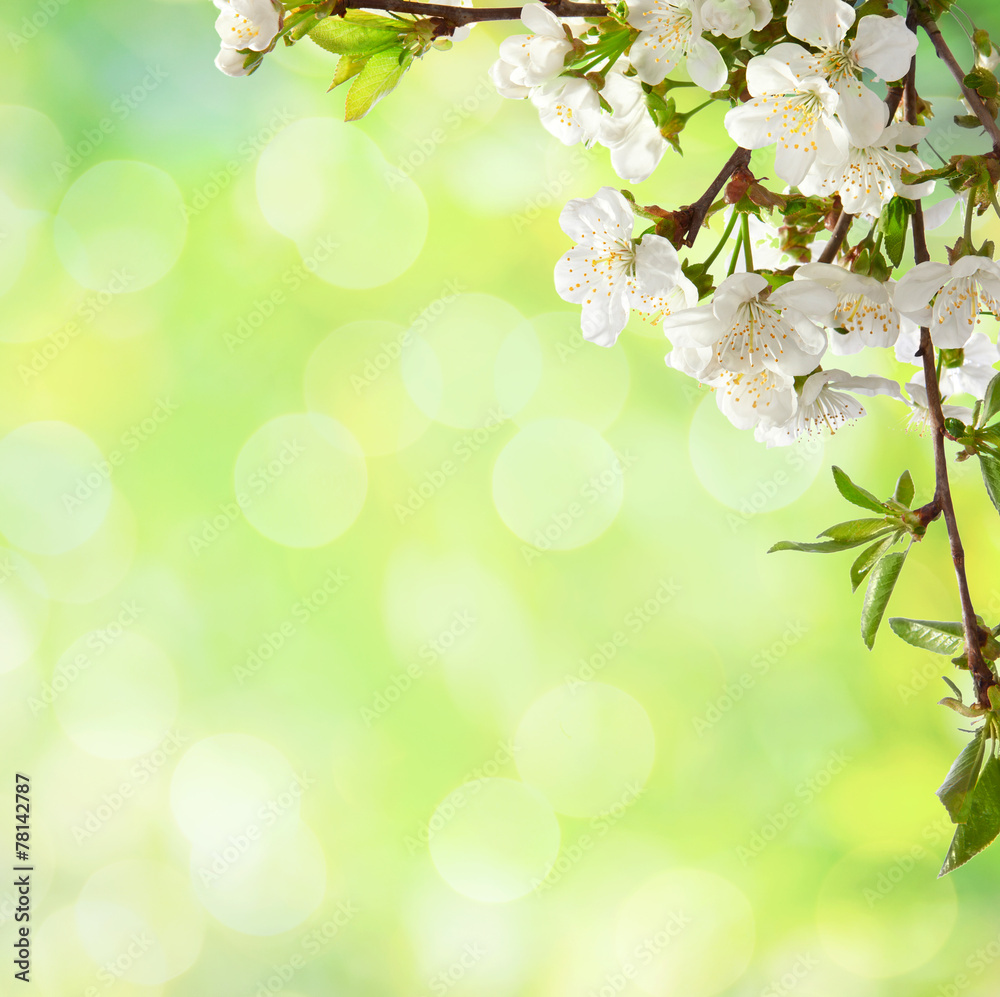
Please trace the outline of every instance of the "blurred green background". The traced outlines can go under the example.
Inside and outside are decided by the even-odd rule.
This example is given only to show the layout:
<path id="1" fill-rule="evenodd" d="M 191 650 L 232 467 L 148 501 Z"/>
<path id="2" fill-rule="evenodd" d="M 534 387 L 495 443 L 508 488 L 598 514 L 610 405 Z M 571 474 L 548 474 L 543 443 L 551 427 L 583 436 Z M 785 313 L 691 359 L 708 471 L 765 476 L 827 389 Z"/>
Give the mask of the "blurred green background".
<path id="1" fill-rule="evenodd" d="M 7 771 L 32 777 L 33 992 L 49 995 L 547 995 L 995 995 L 1000 979 L 999 851 L 938 882 L 951 828 L 933 793 L 964 740 L 954 714 L 936 706 L 948 661 L 908 649 L 885 630 L 870 655 L 861 644 L 846 559 L 764 554 L 777 538 L 805 538 L 853 514 L 831 486 L 830 463 L 882 494 L 910 467 L 922 502 L 933 490 L 929 444 L 898 405 L 875 399 L 869 420 L 826 441 L 770 452 L 728 426 L 708 393 L 664 366 L 661 331 L 637 319 L 612 351 L 581 341 L 577 313 L 556 297 L 550 273 L 568 243 L 556 224 L 562 204 L 616 181 L 604 150 L 565 149 L 542 130 L 530 105 L 498 98 L 486 73 L 508 28 L 478 27 L 449 53 L 431 53 L 363 123 L 343 124 L 343 92 L 326 94 L 333 59 L 307 42 L 272 54 L 252 79 L 228 79 L 215 69 L 214 9 L 206 2 L 13 3 L 0 11 L 0 406 L 0 565 L 0 739 Z M 693 200 L 730 151 L 714 107 L 636 195 L 672 207 Z M 976 607 L 993 623 L 1000 613 L 996 523 L 973 466 L 953 466 Z M 910 558 L 889 612 L 953 620 L 960 610 L 941 527 Z M 942 155 L 973 147 L 944 109 L 933 127 Z M 15 893 L 0 886 L 0 939 L 11 954 Z M 925 94 L 951 94 L 948 75 L 928 65 Z"/>

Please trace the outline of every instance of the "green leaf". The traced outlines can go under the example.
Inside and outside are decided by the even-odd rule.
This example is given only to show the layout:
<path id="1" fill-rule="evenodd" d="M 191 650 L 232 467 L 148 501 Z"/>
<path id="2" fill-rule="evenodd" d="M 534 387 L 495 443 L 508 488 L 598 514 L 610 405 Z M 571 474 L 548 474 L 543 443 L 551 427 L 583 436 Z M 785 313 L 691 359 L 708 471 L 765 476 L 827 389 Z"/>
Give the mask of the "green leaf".
<path id="1" fill-rule="evenodd" d="M 956 172 L 954 165 L 949 163 L 941 167 L 915 172 L 910 171 L 904 168 L 901 172 L 901 176 L 904 183 L 910 185 L 918 184 L 925 181 L 933 179 L 941 179 L 953 176 Z"/>
<path id="2" fill-rule="evenodd" d="M 372 54 L 391 47 L 398 47 L 400 35 L 405 26 L 399 22 L 358 11 L 348 11 L 349 16 L 323 18 L 309 33 L 309 37 L 317 44 L 328 51 L 341 55 L 361 55 Z"/>
<path id="3" fill-rule="evenodd" d="M 854 484 L 845 472 L 835 465 L 832 469 L 837 487 L 844 498 L 856 505 L 874 512 L 883 513 L 887 511 L 885 504 L 880 501 L 872 494 L 866 490 Z"/>
<path id="4" fill-rule="evenodd" d="M 889 258 L 894 266 L 899 266 L 902 261 L 910 215 L 914 210 L 912 201 L 895 195 L 886 206 L 882 213 L 881 220 L 881 227 L 884 235 L 883 246 Z"/>
<path id="5" fill-rule="evenodd" d="M 954 823 L 961 824 L 967 821 L 971 811 L 972 791 L 975 786 L 982 764 L 986 743 L 982 727 L 953 763 L 943 783 L 936 791 Z"/>
<path id="6" fill-rule="evenodd" d="M 380 100 L 395 88 L 411 64 L 413 57 L 411 52 L 399 48 L 377 53 L 368 60 L 364 68 L 354 81 L 347 95 L 345 120 L 350 121 L 360 119 Z"/>
<path id="7" fill-rule="evenodd" d="M 903 506 L 909 508 L 914 496 L 914 485 L 910 473 L 907 469 L 900 476 L 895 487 L 893 498 Z"/>
<path id="8" fill-rule="evenodd" d="M 986 490 L 995 508 L 1000 512 L 1000 460 L 985 452 L 980 451 L 977 456 L 979 457 L 982 474 Z"/>
<path id="9" fill-rule="evenodd" d="M 997 373 L 990 381 L 985 393 L 982 407 L 977 425 L 982 426 L 986 426 L 989 422 L 1000 410 L 1000 373 Z"/>
<path id="10" fill-rule="evenodd" d="M 334 89 L 355 76 L 363 69 L 367 61 L 367 56 L 356 56 L 342 55 L 338 61 L 334 76 L 329 89 L 330 91 Z"/>
<path id="11" fill-rule="evenodd" d="M 897 617 L 889 619 L 889 624 L 893 632 L 903 640 L 913 646 L 939 654 L 953 656 L 960 653 L 965 645 L 963 624 L 959 622 L 950 622 L 915 620 Z"/>
<path id="12" fill-rule="evenodd" d="M 811 542 L 780 541 L 769 548 L 768 553 L 786 550 L 793 550 L 812 553 L 833 553 L 851 549 L 862 545 L 868 542 L 869 537 L 865 537 L 852 541 L 834 540 Z"/>
<path id="13" fill-rule="evenodd" d="M 972 793 L 965 822 L 958 825 L 955 835 L 939 875 L 943 876 L 961 866 L 987 847 L 1000 833 L 1000 760 L 991 755 L 986 761 Z"/>
<path id="14" fill-rule="evenodd" d="M 857 540 L 866 541 L 889 532 L 895 528 L 883 519 L 863 519 L 844 522 L 833 526 L 822 532 L 819 536 L 826 537 L 843 542 L 849 542 Z"/>
<path id="15" fill-rule="evenodd" d="M 866 645 L 871 651 L 888 602 L 900 573 L 906 557 L 906 551 L 887 554 L 881 558 L 869 573 L 869 581 L 861 613 L 861 634 Z"/>
<path id="16" fill-rule="evenodd" d="M 978 65 L 966 75 L 963 82 L 968 87 L 977 91 L 979 95 L 987 99 L 997 97 L 1000 92 L 1000 84 L 994 74 L 984 67 Z"/>
<path id="17" fill-rule="evenodd" d="M 851 567 L 850 573 L 852 584 L 852 591 L 856 591 L 861 583 L 875 564 L 891 547 L 902 536 L 902 531 L 897 531 L 892 535 L 881 539 L 864 550 Z"/>

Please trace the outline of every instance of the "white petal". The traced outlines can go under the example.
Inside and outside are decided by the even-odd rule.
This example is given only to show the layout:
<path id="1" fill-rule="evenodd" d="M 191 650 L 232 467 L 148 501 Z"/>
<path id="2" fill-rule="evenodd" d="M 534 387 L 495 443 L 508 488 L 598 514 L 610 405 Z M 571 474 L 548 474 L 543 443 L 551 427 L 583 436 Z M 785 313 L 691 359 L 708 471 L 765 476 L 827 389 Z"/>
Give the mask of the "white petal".
<path id="1" fill-rule="evenodd" d="M 726 83 L 728 76 L 727 68 L 718 49 L 708 41 L 704 39 L 698 39 L 689 46 L 688 58 L 686 66 L 692 81 L 710 93 L 720 90 Z"/>
<path id="2" fill-rule="evenodd" d="M 876 76 L 884 80 L 891 81 L 900 79 L 906 75 L 917 48 L 917 36 L 906 27 L 904 19 L 897 14 L 886 18 L 876 15 L 869 15 L 862 18 L 858 25 L 856 36 L 851 48 L 852 55 L 860 65 L 873 71 Z"/>
<path id="3" fill-rule="evenodd" d="M 220 51 L 215 60 L 215 66 L 227 75 L 235 77 L 248 75 L 248 71 L 244 66 L 246 55 L 234 49 L 221 45 Z"/>
<path id="4" fill-rule="evenodd" d="M 928 261 L 915 266 L 900 279 L 895 289 L 894 300 L 897 310 L 906 315 L 920 314 L 952 276 L 952 269 L 947 263 Z"/>
<path id="5" fill-rule="evenodd" d="M 793 0 L 788 10 L 786 23 L 789 34 L 806 41 L 819 48 L 837 48 L 854 22 L 856 14 L 850 5 L 839 0 Z"/>
<path id="6" fill-rule="evenodd" d="M 888 119 L 888 109 L 884 101 L 871 90 L 858 81 L 845 79 L 835 87 L 840 98 L 837 113 L 848 131 L 852 144 L 859 147 L 866 147 L 877 141 L 882 135 Z"/>
<path id="7" fill-rule="evenodd" d="M 521 21 L 533 34 L 566 40 L 561 21 L 557 18 L 541 3 L 529 3 L 521 9 Z"/>

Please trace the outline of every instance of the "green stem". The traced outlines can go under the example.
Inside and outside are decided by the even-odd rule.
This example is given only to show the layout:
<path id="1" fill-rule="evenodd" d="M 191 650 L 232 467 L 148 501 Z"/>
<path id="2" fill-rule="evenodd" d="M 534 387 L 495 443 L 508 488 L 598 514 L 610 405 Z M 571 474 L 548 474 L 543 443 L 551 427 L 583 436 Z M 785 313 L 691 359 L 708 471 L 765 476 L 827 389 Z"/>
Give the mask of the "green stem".
<path id="1" fill-rule="evenodd" d="M 716 259 L 725 244 L 729 239 L 738 217 L 738 213 L 734 210 L 729 220 L 720 240 L 707 259 L 703 263 L 706 271 Z"/>
<path id="2" fill-rule="evenodd" d="M 997 200 L 995 187 L 991 184 L 988 187 L 992 208 L 1000 219 L 1000 205 Z"/>
<path id="3" fill-rule="evenodd" d="M 728 276 L 732 276 L 734 273 L 739 254 L 744 245 L 741 232 L 741 237 L 736 241 L 728 268 Z"/>
<path id="4" fill-rule="evenodd" d="M 964 236 L 967 247 L 971 248 L 973 244 L 972 241 L 972 229 L 974 202 L 971 189 L 967 199 L 967 206 L 965 218 L 964 232 Z"/>
<path id="5" fill-rule="evenodd" d="M 745 259 L 748 272 L 754 272 L 754 267 L 749 226 L 749 214 L 743 214 L 741 218 L 741 226 L 744 246 L 745 248 Z"/>
<path id="6" fill-rule="evenodd" d="M 715 102 L 713 98 L 710 98 L 689 111 L 687 111 L 677 115 L 679 117 L 686 121 L 703 109 L 709 106 Z"/>

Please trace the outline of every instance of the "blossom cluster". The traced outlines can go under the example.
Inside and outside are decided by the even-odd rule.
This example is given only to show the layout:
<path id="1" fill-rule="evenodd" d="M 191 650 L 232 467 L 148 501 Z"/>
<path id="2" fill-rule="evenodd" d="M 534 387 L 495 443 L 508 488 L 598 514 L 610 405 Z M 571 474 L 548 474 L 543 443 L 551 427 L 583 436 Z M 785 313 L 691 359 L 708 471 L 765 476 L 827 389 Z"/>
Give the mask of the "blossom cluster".
<path id="1" fill-rule="evenodd" d="M 997 359 L 996 346 L 976 328 L 985 312 L 1000 316 L 1000 266 L 985 255 L 965 255 L 950 263 L 921 263 L 895 281 L 874 237 L 842 263 L 816 261 L 825 244 L 817 238 L 796 257 L 781 253 L 781 238 L 758 205 L 741 202 L 728 273 L 713 265 L 719 249 L 700 268 L 713 286 L 696 286 L 690 260 L 680 260 L 681 241 L 655 226 L 635 237 L 636 213 L 655 218 L 610 186 L 590 198 L 570 200 L 561 214 L 560 225 L 576 244 L 555 266 L 559 296 L 580 306 L 583 336 L 600 345 L 613 346 L 634 309 L 662 323 L 671 345 L 666 364 L 713 388 L 720 408 L 731 421 L 770 446 L 788 444 L 807 433 L 837 428 L 866 414 L 857 396 L 886 395 L 908 402 L 916 422 L 927 420 L 927 397 L 921 370 L 906 383 L 907 400 L 896 380 L 870 372 L 885 367 L 870 351 L 896 351 L 897 358 L 918 367 L 919 327 L 930 326 L 936 346 L 949 352 L 940 382 L 942 393 L 982 395 Z M 521 17 L 532 33 L 506 39 L 491 73 L 501 95 L 530 100 L 545 127 L 564 143 L 604 144 L 620 178 L 635 183 L 650 177 L 668 148 L 671 129 L 662 112 L 672 70 L 681 66 L 695 84 L 730 103 L 724 126 L 735 143 L 748 151 L 774 146 L 774 171 L 787 186 L 775 203 L 792 196 L 831 206 L 882 230 L 879 219 L 891 202 L 926 197 L 934 188 L 933 180 L 913 180 L 928 168 L 916 153 L 927 128 L 905 122 L 875 86 L 903 80 L 916 51 L 916 36 L 900 16 L 886 11 L 861 16 L 844 0 L 792 0 L 781 25 L 763 41 L 773 8 L 756 0 L 645 0 L 599 31 L 587 21 L 566 25 L 539 3 L 525 5 Z M 823 365 L 829 355 L 852 358 L 867 351 L 844 368 Z M 744 71 L 733 51 L 747 53 Z M 968 417 L 968 410 L 954 406 L 949 413 Z M 603 72 L 584 72 L 600 63 L 606 60 Z"/>

